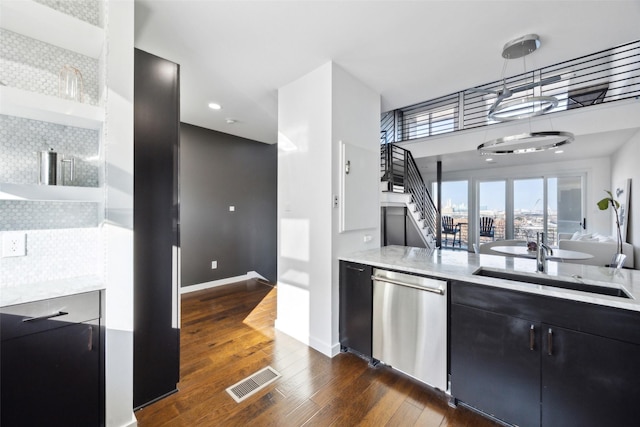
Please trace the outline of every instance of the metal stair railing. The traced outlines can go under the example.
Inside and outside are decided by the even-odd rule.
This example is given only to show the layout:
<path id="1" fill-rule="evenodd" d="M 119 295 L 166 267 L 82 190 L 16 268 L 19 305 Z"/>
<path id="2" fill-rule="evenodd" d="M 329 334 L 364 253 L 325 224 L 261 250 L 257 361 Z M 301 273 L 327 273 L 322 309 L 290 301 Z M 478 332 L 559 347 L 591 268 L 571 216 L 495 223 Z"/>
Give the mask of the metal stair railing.
<path id="1" fill-rule="evenodd" d="M 420 219 L 424 220 L 428 234 L 435 236 L 437 228 L 437 219 L 438 213 L 429 191 L 423 180 L 416 163 L 410 151 L 391 143 L 381 145 L 381 180 L 389 183 L 389 191 L 411 194 L 413 203 L 416 205 L 416 209 L 420 214 Z"/>

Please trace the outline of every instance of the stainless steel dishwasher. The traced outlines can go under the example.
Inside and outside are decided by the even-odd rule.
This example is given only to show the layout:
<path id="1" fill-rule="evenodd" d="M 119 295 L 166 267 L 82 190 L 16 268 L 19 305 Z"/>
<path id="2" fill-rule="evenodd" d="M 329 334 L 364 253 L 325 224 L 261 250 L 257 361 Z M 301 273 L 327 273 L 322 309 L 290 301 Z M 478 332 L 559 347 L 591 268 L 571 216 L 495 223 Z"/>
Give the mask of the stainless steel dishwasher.
<path id="1" fill-rule="evenodd" d="M 373 282 L 373 358 L 386 364 L 419 380 L 443 391 L 447 391 L 447 282 L 445 281 L 378 269 L 374 269 L 372 278 Z"/>

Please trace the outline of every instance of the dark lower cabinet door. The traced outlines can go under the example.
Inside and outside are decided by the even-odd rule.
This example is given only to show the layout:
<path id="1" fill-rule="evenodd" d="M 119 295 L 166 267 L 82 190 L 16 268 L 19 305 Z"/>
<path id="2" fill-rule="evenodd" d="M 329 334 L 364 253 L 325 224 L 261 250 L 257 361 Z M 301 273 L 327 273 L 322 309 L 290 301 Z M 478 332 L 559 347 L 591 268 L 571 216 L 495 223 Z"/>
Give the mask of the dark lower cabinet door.
<path id="1" fill-rule="evenodd" d="M 521 426 L 540 426 L 540 328 L 538 324 L 521 319 L 489 312 L 457 304 L 451 304 L 451 349 L 450 353 L 451 391 L 455 398 L 473 407 L 507 422 Z"/>
<path id="2" fill-rule="evenodd" d="M 640 424 L 640 346 L 607 338 L 551 326 L 544 326 L 542 331 L 544 346 L 542 356 L 542 426 L 631 426 Z"/>
<path id="3" fill-rule="evenodd" d="M 96 325 L 79 323 L 4 341 L 1 345 L 1 392 L 0 425 L 9 427 L 32 426 L 76 426 L 95 427 L 104 425 L 104 409 L 102 399 L 100 328 Z"/>
<path id="4" fill-rule="evenodd" d="M 372 314 L 373 306 L 372 267 L 362 264 L 340 261 L 340 310 L 339 330 L 341 346 L 354 350 L 370 358 L 372 354 Z"/>

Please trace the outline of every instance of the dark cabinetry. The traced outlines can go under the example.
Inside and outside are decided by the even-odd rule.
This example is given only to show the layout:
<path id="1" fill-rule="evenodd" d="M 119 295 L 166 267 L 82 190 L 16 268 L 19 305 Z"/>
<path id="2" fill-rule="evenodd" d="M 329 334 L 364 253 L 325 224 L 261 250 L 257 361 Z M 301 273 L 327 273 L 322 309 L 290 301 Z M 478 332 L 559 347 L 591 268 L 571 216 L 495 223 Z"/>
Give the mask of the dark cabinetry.
<path id="1" fill-rule="evenodd" d="M 103 332 L 100 322 L 100 292 L 93 292 L 85 294 L 7 307 L 0 309 L 2 341 L 0 345 L 0 385 L 1 389 L 0 426 L 104 426 L 104 367 Z"/>
<path id="2" fill-rule="evenodd" d="M 340 311 L 339 327 L 340 343 L 343 348 L 354 350 L 369 358 L 372 356 L 372 310 L 373 306 L 372 267 L 367 265 L 343 261 L 340 261 Z"/>
<path id="3" fill-rule="evenodd" d="M 179 273 L 179 209 L 178 186 L 179 134 L 179 100 L 180 86 L 178 65 L 140 50 L 135 49 L 134 96 L 134 339 L 133 392 L 134 408 L 139 408 L 177 390 L 179 378 L 179 303 L 178 288 L 180 280 Z"/>
<path id="4" fill-rule="evenodd" d="M 539 344 L 539 326 L 531 330 L 532 323 L 525 320 L 493 313 L 461 305 L 453 304 L 451 310 L 451 390 L 455 398 L 496 417 L 521 426 L 535 426 L 540 424 L 540 376 L 538 367 L 540 363 L 540 353 L 536 343 L 532 351 L 528 341 L 528 335 L 532 333 Z"/>
<path id="5" fill-rule="evenodd" d="M 638 313 L 595 305 L 458 282 L 453 282 L 451 289 L 451 393 L 456 399 L 505 421 L 522 426 L 570 426 L 633 425 L 640 416 L 640 410 L 636 402 L 640 392 L 640 365 L 636 362 L 640 356 L 640 317 Z"/>
<path id="6" fill-rule="evenodd" d="M 545 346 L 542 357 L 542 426 L 624 426 L 637 425 L 640 414 L 638 403 L 640 396 L 640 345 L 616 340 L 544 324 L 543 333 Z M 551 350 L 546 345 L 547 338 L 551 344 Z M 640 324 L 636 318 L 636 328 Z"/>

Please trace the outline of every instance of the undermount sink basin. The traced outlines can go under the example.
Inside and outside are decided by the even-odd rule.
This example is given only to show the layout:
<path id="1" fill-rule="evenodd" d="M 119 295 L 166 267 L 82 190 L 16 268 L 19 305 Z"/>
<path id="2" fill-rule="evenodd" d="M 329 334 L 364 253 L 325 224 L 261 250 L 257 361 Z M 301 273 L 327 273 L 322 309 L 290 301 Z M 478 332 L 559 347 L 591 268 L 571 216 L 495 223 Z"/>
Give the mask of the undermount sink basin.
<path id="1" fill-rule="evenodd" d="M 487 277 L 533 284 L 573 290 L 604 295 L 614 296 L 624 298 L 631 298 L 624 289 L 613 287 L 602 286 L 569 281 L 553 278 L 548 276 L 540 275 L 535 276 L 494 270 L 484 268 L 480 268 L 473 273 L 473 275 Z"/>

